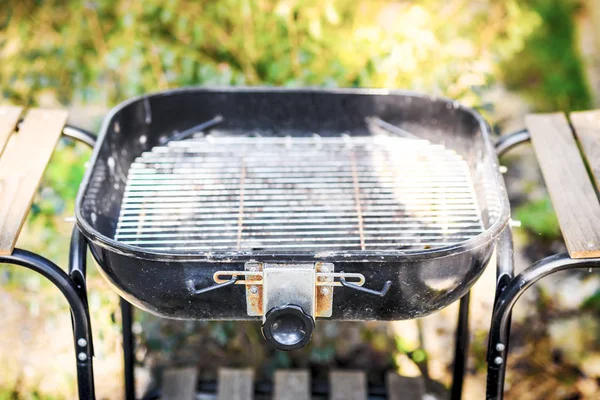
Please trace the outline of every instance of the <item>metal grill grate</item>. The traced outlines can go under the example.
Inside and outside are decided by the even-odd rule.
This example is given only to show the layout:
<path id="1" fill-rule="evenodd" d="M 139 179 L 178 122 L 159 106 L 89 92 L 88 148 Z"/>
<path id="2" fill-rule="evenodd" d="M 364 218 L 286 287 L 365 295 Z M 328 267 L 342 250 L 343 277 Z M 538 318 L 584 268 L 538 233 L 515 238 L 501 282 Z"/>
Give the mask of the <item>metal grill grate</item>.
<path id="1" fill-rule="evenodd" d="M 355 137 L 345 136 L 337 137 L 253 137 L 209 136 L 171 142 L 143 154 L 131 165 L 115 237 L 120 242 L 157 251 L 186 252 L 230 250 L 292 250 L 303 251 L 344 250 L 424 250 L 456 244 L 482 233 L 483 226 L 471 180 L 469 167 L 463 159 L 453 151 L 427 141 L 378 135 Z"/>

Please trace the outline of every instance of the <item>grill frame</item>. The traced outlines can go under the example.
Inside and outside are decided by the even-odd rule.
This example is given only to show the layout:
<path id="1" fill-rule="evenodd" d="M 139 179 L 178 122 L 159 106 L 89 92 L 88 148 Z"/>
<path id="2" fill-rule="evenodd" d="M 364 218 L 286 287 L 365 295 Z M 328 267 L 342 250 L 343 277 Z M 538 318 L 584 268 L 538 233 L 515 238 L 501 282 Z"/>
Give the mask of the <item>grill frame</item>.
<path id="1" fill-rule="evenodd" d="M 198 297 L 190 296 L 190 285 L 211 286 L 213 273 L 218 270 L 242 270 L 246 261 L 291 262 L 334 262 L 337 271 L 363 273 L 369 286 L 380 288 L 388 280 L 392 281 L 390 292 L 382 299 L 341 288 L 335 290 L 333 319 L 360 320 L 378 319 L 383 320 L 414 318 L 439 310 L 464 295 L 482 272 L 490 257 L 497 237 L 509 220 L 509 206 L 497 159 L 489 135 L 491 130 L 478 113 L 451 100 L 400 91 L 345 89 L 334 90 L 261 88 L 190 88 L 158 93 L 129 100 L 113 109 L 105 119 L 87 172 L 79 191 L 76 208 L 76 224 L 86 237 L 101 272 L 124 298 L 141 308 L 163 317 L 189 319 L 252 319 L 246 315 L 244 288 L 236 285 Z M 479 202 L 486 202 L 481 207 L 485 213 L 490 203 L 495 202 L 495 219 L 482 233 L 457 245 L 422 251 L 377 250 L 296 252 L 226 251 L 198 252 L 191 254 L 150 251 L 118 242 L 112 238 L 118 213 L 122 192 L 112 187 L 124 184 L 129 166 L 134 158 L 163 139 L 198 123 L 212 118 L 219 113 L 224 115 L 226 129 L 228 121 L 237 118 L 248 122 L 249 127 L 272 124 L 284 130 L 313 126 L 322 127 L 329 135 L 342 133 L 340 125 L 355 135 L 364 131 L 364 116 L 376 116 L 397 125 L 407 118 L 415 122 L 412 126 L 403 126 L 418 135 L 431 135 L 424 138 L 451 148 L 463 146 L 472 172 L 486 179 L 473 178 Z M 439 120 L 439 128 L 434 135 L 424 129 L 419 131 L 419 121 Z M 458 128 L 447 130 L 441 129 L 453 120 Z M 492 200 L 486 199 L 486 193 L 494 195 Z"/>

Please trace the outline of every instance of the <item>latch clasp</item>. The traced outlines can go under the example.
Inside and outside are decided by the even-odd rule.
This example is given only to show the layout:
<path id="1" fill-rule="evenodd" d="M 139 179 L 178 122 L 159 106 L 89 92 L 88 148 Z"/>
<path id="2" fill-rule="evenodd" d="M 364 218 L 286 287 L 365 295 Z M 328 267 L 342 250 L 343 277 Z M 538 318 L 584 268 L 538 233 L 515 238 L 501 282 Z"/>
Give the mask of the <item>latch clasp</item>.
<path id="1" fill-rule="evenodd" d="M 246 289 L 247 313 L 251 316 L 265 316 L 271 308 L 285 304 L 295 304 L 301 306 L 305 312 L 313 317 L 328 317 L 332 316 L 333 292 L 333 286 L 342 286 L 339 281 L 335 282 L 335 277 L 349 279 L 358 285 L 362 285 L 365 277 L 360 274 L 334 274 L 334 265 L 330 263 L 290 264 L 247 262 L 245 266 L 245 272 L 253 275 L 246 275 Z"/>

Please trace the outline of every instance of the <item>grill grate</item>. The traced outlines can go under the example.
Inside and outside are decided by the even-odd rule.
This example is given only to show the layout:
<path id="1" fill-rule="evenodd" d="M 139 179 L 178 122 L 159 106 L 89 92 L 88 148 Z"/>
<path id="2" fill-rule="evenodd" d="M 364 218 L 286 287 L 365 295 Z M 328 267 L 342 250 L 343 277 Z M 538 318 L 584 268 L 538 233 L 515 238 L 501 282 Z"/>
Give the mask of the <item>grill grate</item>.
<path id="1" fill-rule="evenodd" d="M 321 251 L 326 250 L 424 250 L 456 244 L 482 233 L 483 226 L 467 163 L 453 151 L 427 141 L 386 136 L 292 137 L 209 136 L 169 142 L 144 153 L 131 165 L 115 237 L 120 242 L 157 251 L 175 252 L 273 250 Z"/>

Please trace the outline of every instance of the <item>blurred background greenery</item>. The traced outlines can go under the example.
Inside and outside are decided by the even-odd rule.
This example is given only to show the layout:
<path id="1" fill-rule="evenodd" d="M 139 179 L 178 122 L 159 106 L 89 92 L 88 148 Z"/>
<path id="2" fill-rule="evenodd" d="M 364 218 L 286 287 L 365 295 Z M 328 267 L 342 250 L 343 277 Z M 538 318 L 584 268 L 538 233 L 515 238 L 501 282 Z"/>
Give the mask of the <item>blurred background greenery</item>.
<path id="1" fill-rule="evenodd" d="M 593 56 L 600 47 L 600 7 L 595 0 L 424 0 L 420 1 L 284 0 L 247 0 L 195 1 L 173 0 L 121 1 L 5 0 L 0 5 L 0 87 L 3 103 L 69 107 L 72 121 L 95 131 L 107 109 L 132 96 L 175 87 L 201 85 L 251 85 L 402 88 L 455 98 L 482 111 L 498 132 L 517 126 L 524 112 L 587 109 L 596 104 L 600 65 Z M 410 369 L 411 362 L 422 370 L 423 362 L 436 354 L 421 343 L 379 324 L 324 324 L 306 355 L 274 353 L 263 347 L 256 324 L 166 322 L 138 312 L 138 361 L 141 372 L 173 363 L 202 363 L 192 352 L 209 354 L 211 361 L 202 366 L 210 377 L 217 365 L 254 365 L 265 376 L 280 367 L 303 367 L 330 366 L 372 369 L 370 381 L 377 381 L 385 368 Z M 0 325 L 0 398 L 71 398 L 74 394 L 74 373 L 65 305 L 54 289 L 38 277 L 12 267 L 0 266 L 0 295 L 6 304 Z M 90 150 L 62 140 L 48 170 L 18 246 L 36 251 L 65 266 L 74 200 Z M 506 160 L 515 216 L 524 226 L 516 232 L 526 256 L 534 258 L 561 248 L 560 231 L 538 172 L 527 156 Z M 101 398 L 120 398 L 118 300 L 92 269 L 90 303 L 97 342 L 96 370 Z M 536 398 L 541 393 L 562 393 L 555 388 L 565 387 L 563 399 L 599 395 L 592 383 L 572 384 L 582 372 L 582 357 L 543 375 L 548 392 L 522 391 L 510 398 Z M 552 335 L 551 324 L 538 318 L 560 311 L 560 306 L 549 300 L 553 288 L 538 292 L 525 314 L 540 322 L 541 335 L 517 329 L 523 355 Z M 486 314 L 475 328 L 470 373 L 477 382 L 483 381 Z M 588 284 L 589 295 L 574 307 L 587 315 L 598 315 L 598 284 Z M 430 373 L 445 384 L 449 383 L 448 363 Z M 540 379 L 535 361 L 518 375 Z M 355 341 L 351 346 L 335 338 L 354 331 Z M 593 355 L 600 347 L 593 339 L 582 346 Z M 546 353 L 555 354 L 557 344 L 550 343 Z M 34 346 L 40 349 L 34 357 L 26 350 Z M 474 399 L 478 385 L 467 387 Z M 50 334 L 51 338 L 41 342 L 36 336 Z M 522 390 L 523 384 L 515 384 L 508 390 Z M 586 282 L 590 279 L 578 276 L 576 282 Z"/>

